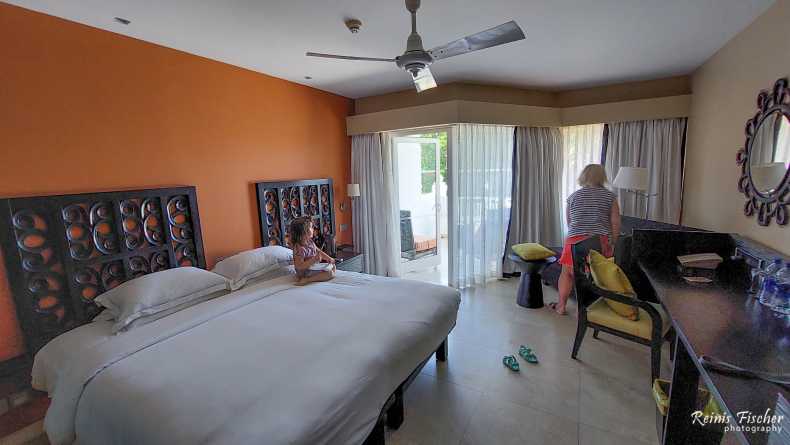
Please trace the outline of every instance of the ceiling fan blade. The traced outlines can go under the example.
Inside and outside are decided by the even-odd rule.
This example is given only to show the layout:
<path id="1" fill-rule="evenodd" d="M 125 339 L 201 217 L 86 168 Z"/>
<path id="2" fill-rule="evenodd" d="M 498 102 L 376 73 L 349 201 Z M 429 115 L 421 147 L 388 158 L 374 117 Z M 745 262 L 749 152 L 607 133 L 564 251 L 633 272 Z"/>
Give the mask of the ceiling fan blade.
<path id="1" fill-rule="evenodd" d="M 431 72 L 428 67 L 424 67 L 416 76 L 413 76 L 413 80 L 418 93 L 428 89 L 435 88 L 437 85 L 435 80 Z"/>
<path id="2" fill-rule="evenodd" d="M 515 41 L 526 38 L 524 33 L 514 20 L 490 29 L 476 33 L 432 49 L 428 51 L 434 60 L 444 59 L 450 57 Z"/>
<path id="3" fill-rule="evenodd" d="M 361 57 L 338 55 L 319 53 L 307 52 L 306 56 L 325 58 L 336 59 L 352 60 L 371 61 L 392 62 L 396 59 L 378 58 Z"/>

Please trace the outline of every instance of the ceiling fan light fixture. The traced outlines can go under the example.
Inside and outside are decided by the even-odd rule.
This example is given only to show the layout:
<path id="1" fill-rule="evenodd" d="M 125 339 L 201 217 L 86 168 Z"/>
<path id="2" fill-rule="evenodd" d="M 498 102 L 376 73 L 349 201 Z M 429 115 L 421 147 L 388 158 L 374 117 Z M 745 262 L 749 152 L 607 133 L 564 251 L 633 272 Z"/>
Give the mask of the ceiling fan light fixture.
<path id="1" fill-rule="evenodd" d="M 423 91 L 437 87 L 436 82 L 429 69 L 426 67 L 414 75 L 414 82 L 417 92 L 419 93 Z"/>

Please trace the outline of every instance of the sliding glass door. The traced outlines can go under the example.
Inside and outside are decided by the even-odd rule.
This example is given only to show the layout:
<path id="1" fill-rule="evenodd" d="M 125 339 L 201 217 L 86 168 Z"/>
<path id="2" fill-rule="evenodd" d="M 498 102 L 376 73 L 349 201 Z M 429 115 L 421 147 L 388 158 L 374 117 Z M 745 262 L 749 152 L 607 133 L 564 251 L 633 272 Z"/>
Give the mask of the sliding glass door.
<path id="1" fill-rule="evenodd" d="M 440 173 L 441 145 L 439 137 L 406 136 L 394 138 L 398 160 L 398 186 L 400 210 L 400 224 L 402 273 L 423 271 L 441 265 L 441 255 L 440 218 L 442 214 L 441 196 L 445 190 Z"/>

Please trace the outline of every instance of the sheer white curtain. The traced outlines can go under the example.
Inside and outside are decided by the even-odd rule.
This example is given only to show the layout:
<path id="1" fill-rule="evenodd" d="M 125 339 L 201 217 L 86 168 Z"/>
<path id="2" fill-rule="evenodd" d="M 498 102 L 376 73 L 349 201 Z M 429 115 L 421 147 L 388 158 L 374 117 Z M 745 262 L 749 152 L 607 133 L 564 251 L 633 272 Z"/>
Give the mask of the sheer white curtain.
<path id="1" fill-rule="evenodd" d="M 567 232 L 567 221 L 566 216 L 567 198 L 579 188 L 577 180 L 579 175 L 584 167 L 589 164 L 600 164 L 601 160 L 604 124 L 593 124 L 591 125 L 584 125 L 564 127 L 559 128 L 562 136 L 563 156 L 561 196 L 561 219 L 563 237 Z"/>
<path id="2" fill-rule="evenodd" d="M 605 166 L 609 180 L 613 181 L 621 166 L 646 167 L 649 172 L 649 188 L 648 193 L 652 195 L 649 200 L 649 212 L 646 217 L 651 220 L 677 224 L 680 218 L 682 186 L 682 150 L 687 118 L 609 123 L 609 128 Z M 621 211 L 623 215 L 643 218 L 648 201 L 625 190 L 614 190 L 618 194 Z"/>
<path id="3" fill-rule="evenodd" d="M 398 212 L 397 161 L 397 153 L 390 135 L 386 133 L 352 135 L 351 172 L 352 183 L 360 184 L 360 196 L 353 201 L 353 212 L 352 216 L 354 245 L 363 255 L 363 270 L 367 273 L 395 277 L 400 276 L 400 229 Z"/>
<path id="4" fill-rule="evenodd" d="M 454 148 L 448 157 L 450 202 L 449 273 L 449 285 L 459 288 L 485 283 L 488 279 L 502 276 L 502 258 L 504 251 L 511 205 L 512 173 L 512 164 L 514 144 L 514 126 L 460 124 L 456 129 Z"/>

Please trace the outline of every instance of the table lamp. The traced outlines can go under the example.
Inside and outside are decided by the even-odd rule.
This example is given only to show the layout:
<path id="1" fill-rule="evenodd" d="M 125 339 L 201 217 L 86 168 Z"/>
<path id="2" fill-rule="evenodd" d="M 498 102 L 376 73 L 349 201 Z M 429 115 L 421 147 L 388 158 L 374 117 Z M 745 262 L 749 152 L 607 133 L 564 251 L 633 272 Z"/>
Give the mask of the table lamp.
<path id="1" fill-rule="evenodd" d="M 361 196 L 360 189 L 360 185 L 357 183 L 353 183 L 351 184 L 347 184 L 347 196 L 352 199 L 357 198 Z M 352 236 L 353 238 L 353 234 L 352 232 Z"/>
<path id="2" fill-rule="evenodd" d="M 647 200 L 647 204 L 644 219 L 647 219 L 649 208 L 649 199 L 653 196 L 657 196 L 657 194 L 648 194 L 647 191 L 649 188 L 649 173 L 647 168 L 639 167 L 620 167 L 616 176 L 612 184 L 615 188 L 626 190 L 638 196 L 643 197 Z"/>

